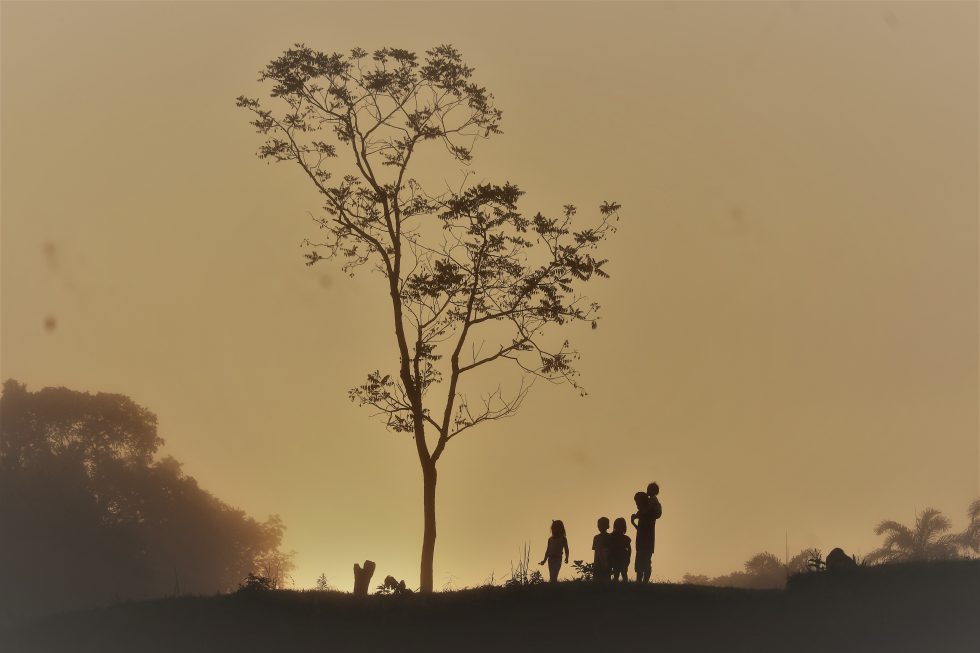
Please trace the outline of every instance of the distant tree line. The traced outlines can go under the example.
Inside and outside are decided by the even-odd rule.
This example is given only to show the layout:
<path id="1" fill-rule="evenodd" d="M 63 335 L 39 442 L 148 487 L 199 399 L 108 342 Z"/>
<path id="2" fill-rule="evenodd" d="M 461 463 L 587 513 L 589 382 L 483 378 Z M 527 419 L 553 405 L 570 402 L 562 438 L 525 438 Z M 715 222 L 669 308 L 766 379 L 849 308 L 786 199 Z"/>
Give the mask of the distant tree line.
<path id="1" fill-rule="evenodd" d="M 292 559 L 278 550 L 285 526 L 277 515 L 259 522 L 200 488 L 196 480 L 181 471 L 181 464 L 172 457 L 155 458 L 163 442 L 157 433 L 157 417 L 124 395 L 103 393 L 91 394 L 53 387 L 30 393 L 24 384 L 7 380 L 0 401 L 0 567 L 4 572 L 0 590 L 0 622 L 44 612 L 105 604 L 121 600 L 191 593 L 211 593 L 233 590 L 250 571 L 276 576 L 277 584 L 287 577 Z"/>
<path id="2" fill-rule="evenodd" d="M 877 525 L 874 532 L 885 537 L 883 545 L 855 562 L 865 565 L 911 562 L 924 562 L 970 558 L 980 554 L 980 497 L 970 504 L 967 513 L 968 525 L 961 533 L 952 532 L 952 522 L 938 510 L 929 507 L 918 514 L 913 525 L 908 526 L 892 520 L 884 520 Z M 809 548 L 801 551 L 785 563 L 775 554 L 768 552 L 758 553 L 745 562 L 743 570 L 715 577 L 697 574 L 685 574 L 682 581 L 689 584 L 756 589 L 775 589 L 784 587 L 789 576 L 796 574 L 822 570 L 826 564 L 819 549 Z"/>

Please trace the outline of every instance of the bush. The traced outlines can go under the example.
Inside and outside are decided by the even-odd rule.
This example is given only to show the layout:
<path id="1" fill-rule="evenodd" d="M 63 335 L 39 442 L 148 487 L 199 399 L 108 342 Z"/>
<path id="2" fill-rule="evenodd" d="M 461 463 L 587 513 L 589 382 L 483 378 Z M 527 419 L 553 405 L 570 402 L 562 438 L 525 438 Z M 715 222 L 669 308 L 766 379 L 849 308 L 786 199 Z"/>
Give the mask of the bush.
<path id="1" fill-rule="evenodd" d="M 579 577 L 575 580 L 590 581 L 594 579 L 595 575 L 594 563 L 585 562 L 582 560 L 574 560 L 571 565 L 575 570 Z"/>
<path id="2" fill-rule="evenodd" d="M 249 572 L 243 581 L 239 584 L 238 593 L 250 593 L 271 591 L 273 588 L 273 583 L 269 578 Z"/>

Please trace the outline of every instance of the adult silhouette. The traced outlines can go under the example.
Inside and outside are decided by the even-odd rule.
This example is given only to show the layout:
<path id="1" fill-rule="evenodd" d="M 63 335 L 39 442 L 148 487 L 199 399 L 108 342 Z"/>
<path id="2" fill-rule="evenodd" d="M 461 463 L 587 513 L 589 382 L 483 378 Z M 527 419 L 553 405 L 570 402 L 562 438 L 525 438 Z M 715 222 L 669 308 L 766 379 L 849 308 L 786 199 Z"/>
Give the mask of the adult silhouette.
<path id="1" fill-rule="evenodd" d="M 649 484 L 646 492 L 638 492 L 633 496 L 638 511 L 631 516 L 631 521 L 636 531 L 635 554 L 635 563 L 634 568 L 637 575 L 637 582 L 645 583 L 650 581 L 652 570 L 652 557 L 655 546 L 655 522 L 662 516 L 662 507 L 658 499 L 659 485 L 654 482 Z"/>

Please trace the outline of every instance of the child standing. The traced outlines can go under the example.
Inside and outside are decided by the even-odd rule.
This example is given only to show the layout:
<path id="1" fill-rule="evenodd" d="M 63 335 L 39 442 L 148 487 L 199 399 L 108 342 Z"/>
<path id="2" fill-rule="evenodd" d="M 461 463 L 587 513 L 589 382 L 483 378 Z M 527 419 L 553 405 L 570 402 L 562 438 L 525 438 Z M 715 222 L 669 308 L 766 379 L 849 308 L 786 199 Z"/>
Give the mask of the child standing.
<path id="1" fill-rule="evenodd" d="M 631 554 L 631 540 L 627 533 L 627 524 L 625 518 L 620 517 L 615 520 L 613 527 L 613 532 L 608 535 L 608 547 L 609 563 L 613 582 L 621 578 L 622 582 L 628 582 L 628 571 Z"/>
<path id="2" fill-rule="evenodd" d="M 638 511 L 631 516 L 631 521 L 636 530 L 636 542 L 635 569 L 638 583 L 643 583 L 649 582 L 652 570 L 652 557 L 654 545 L 654 524 L 655 518 L 649 497 L 645 492 L 638 492 L 633 496 Z"/>
<path id="3" fill-rule="evenodd" d="M 539 564 L 544 565 L 547 561 L 551 583 L 557 583 L 558 576 L 562 561 L 562 552 L 564 552 L 564 559 L 566 564 L 568 562 L 569 552 L 564 524 L 561 520 L 554 520 L 551 525 L 551 536 L 548 540 L 546 551 L 544 558 Z"/>
<path id="4" fill-rule="evenodd" d="M 611 523 L 607 517 L 602 517 L 598 519 L 597 526 L 599 533 L 594 536 L 592 548 L 594 552 L 593 571 L 593 580 L 599 582 L 608 580 L 610 572 L 608 542 L 610 534 L 608 532 Z"/>

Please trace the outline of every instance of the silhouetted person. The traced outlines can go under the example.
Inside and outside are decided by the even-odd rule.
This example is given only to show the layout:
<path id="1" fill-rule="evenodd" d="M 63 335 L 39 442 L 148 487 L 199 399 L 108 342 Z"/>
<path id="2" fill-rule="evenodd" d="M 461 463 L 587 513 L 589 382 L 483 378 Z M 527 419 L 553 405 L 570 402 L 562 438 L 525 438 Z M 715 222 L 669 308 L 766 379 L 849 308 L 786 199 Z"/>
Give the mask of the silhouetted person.
<path id="1" fill-rule="evenodd" d="M 546 551 L 544 558 L 539 564 L 544 565 L 547 561 L 549 572 L 549 581 L 553 583 L 557 582 L 562 560 L 562 554 L 564 551 L 564 559 L 566 564 L 568 562 L 569 552 L 566 535 L 565 528 L 561 520 L 554 520 L 551 525 L 551 536 L 548 540 Z"/>
<path id="2" fill-rule="evenodd" d="M 638 492 L 634 497 L 638 512 L 631 516 L 632 523 L 637 530 L 636 539 L 636 547 L 635 568 L 638 582 L 649 582 L 652 571 L 652 557 L 655 546 L 655 521 L 662 516 L 662 508 L 658 498 L 659 490 L 659 485 L 654 482 L 649 484 L 646 493 Z"/>
<path id="3" fill-rule="evenodd" d="M 610 569 L 609 562 L 608 545 L 610 521 L 607 517 L 600 517 L 597 522 L 598 533 L 594 536 L 592 548 L 594 552 L 593 571 L 593 580 L 598 581 L 605 581 L 609 579 Z"/>
<path id="4" fill-rule="evenodd" d="M 610 570 L 613 582 L 620 579 L 624 582 L 628 582 L 628 571 L 631 554 L 631 540 L 627 533 L 627 524 L 625 519 L 621 517 L 615 520 L 612 531 L 608 536 L 607 540 Z"/>
<path id="5" fill-rule="evenodd" d="M 649 501 L 648 506 L 653 518 L 653 540 L 651 544 L 651 571 L 652 569 L 652 555 L 655 551 L 655 543 L 656 521 L 662 517 L 662 506 L 659 500 L 659 485 L 655 482 L 651 482 L 647 488 L 647 494 Z"/>
<path id="6" fill-rule="evenodd" d="M 654 538 L 653 520 L 649 510 L 649 497 L 643 492 L 638 492 L 633 496 L 638 511 L 631 515 L 631 522 L 636 530 L 636 551 L 634 567 L 637 582 L 648 583 L 652 568 L 652 557 Z"/>

